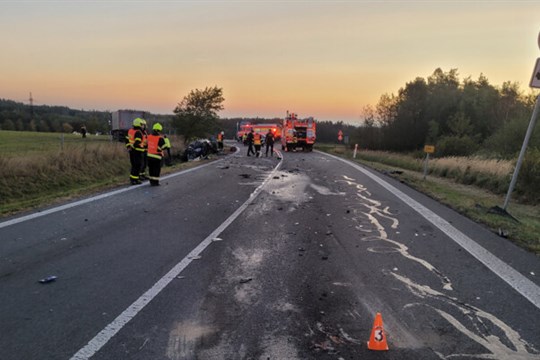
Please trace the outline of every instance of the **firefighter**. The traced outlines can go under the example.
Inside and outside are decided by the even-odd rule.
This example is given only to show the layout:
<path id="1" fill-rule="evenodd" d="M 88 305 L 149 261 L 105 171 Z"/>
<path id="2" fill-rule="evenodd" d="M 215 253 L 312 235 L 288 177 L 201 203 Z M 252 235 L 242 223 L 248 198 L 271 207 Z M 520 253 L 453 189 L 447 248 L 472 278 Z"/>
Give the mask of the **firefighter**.
<path id="1" fill-rule="evenodd" d="M 146 173 L 146 169 L 148 164 L 147 159 L 147 139 L 148 135 L 147 128 L 147 123 L 145 119 L 142 119 L 141 131 L 143 136 L 142 139 L 142 143 L 144 150 L 142 154 L 141 163 L 141 167 L 139 177 L 141 181 L 146 180 L 147 178 Z"/>
<path id="2" fill-rule="evenodd" d="M 141 129 L 142 121 L 144 121 L 140 118 L 133 119 L 133 127 L 128 131 L 127 140 L 126 146 L 129 152 L 130 156 L 131 169 L 130 174 L 130 182 L 132 185 L 141 184 L 139 176 L 141 167 L 142 153 L 143 155 L 144 149 L 142 143 L 142 139 L 143 137 Z"/>
<path id="3" fill-rule="evenodd" d="M 223 147 L 224 131 L 221 131 L 217 136 L 218 150 L 221 151 L 222 151 L 224 146 Z"/>
<path id="4" fill-rule="evenodd" d="M 273 152 L 274 138 L 274 134 L 270 128 L 269 130 L 265 137 L 265 146 L 266 150 L 265 155 L 267 158 L 269 149 L 270 149 L 270 154 L 272 158 L 273 156 Z"/>
<path id="5" fill-rule="evenodd" d="M 251 129 L 251 132 L 247 135 L 246 142 L 248 146 L 247 156 L 252 156 L 249 154 L 253 153 L 255 156 L 255 152 L 253 148 L 254 135 L 254 131 L 255 130 Z"/>
<path id="6" fill-rule="evenodd" d="M 155 123 L 152 128 L 153 130 L 152 134 L 148 135 L 148 158 L 149 176 L 148 176 L 151 186 L 160 186 L 159 182 L 161 167 L 161 163 L 163 156 L 163 150 L 166 145 L 165 140 L 161 134 L 162 129 L 162 125 L 158 123 Z"/>
<path id="7" fill-rule="evenodd" d="M 260 133 L 256 132 L 253 136 L 253 142 L 255 149 L 255 155 L 256 157 L 260 157 L 261 153 L 262 137 Z"/>
<path id="8" fill-rule="evenodd" d="M 165 165 L 167 166 L 171 166 L 172 164 L 171 150 L 171 146 L 170 139 L 164 134 L 163 136 L 165 143 L 164 147 L 163 147 L 166 152 L 165 161 Z"/>

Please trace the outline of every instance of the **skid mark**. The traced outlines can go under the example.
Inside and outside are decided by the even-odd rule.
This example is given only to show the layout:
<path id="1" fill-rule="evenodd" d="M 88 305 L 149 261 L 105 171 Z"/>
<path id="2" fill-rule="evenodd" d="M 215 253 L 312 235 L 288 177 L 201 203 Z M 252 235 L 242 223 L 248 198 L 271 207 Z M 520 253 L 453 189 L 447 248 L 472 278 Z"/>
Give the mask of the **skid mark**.
<path id="1" fill-rule="evenodd" d="M 393 272 L 390 272 L 395 278 L 407 286 L 414 295 L 422 299 L 428 298 L 449 305 L 460 313 L 475 330 L 470 330 L 465 323 L 459 320 L 454 316 L 447 312 L 424 303 L 405 304 L 405 308 L 411 309 L 415 307 L 428 307 L 437 313 L 461 333 L 480 345 L 486 349 L 488 353 L 480 354 L 454 354 L 446 355 L 436 352 L 441 359 L 468 358 L 472 357 L 486 359 L 507 359 L 526 360 L 539 359 L 540 352 L 532 345 L 521 338 L 519 334 L 509 326 L 495 316 L 469 304 L 465 304 L 456 298 L 447 295 L 437 291 L 425 285 L 418 284 L 406 277 Z M 504 336 L 504 340 L 497 336 L 493 335 L 493 331 L 487 331 L 488 326 L 496 327 Z"/>
<path id="2" fill-rule="evenodd" d="M 443 289 L 451 291 L 453 289 L 450 279 L 443 274 L 434 266 L 426 260 L 416 257 L 409 253 L 409 248 L 405 245 L 397 241 L 390 239 L 388 233 L 382 223 L 382 221 L 389 221 L 391 229 L 397 229 L 399 225 L 399 221 L 390 210 L 388 206 L 383 208 L 381 202 L 367 197 L 367 189 L 362 185 L 350 180 L 350 178 L 346 178 L 346 182 L 357 189 L 357 195 L 362 199 L 366 201 L 361 203 L 368 210 L 367 212 L 359 211 L 375 228 L 371 236 L 361 239 L 364 241 L 374 241 L 383 242 L 384 246 L 379 245 L 371 247 L 368 250 L 375 253 L 390 253 L 395 252 L 410 260 L 417 262 L 435 275 L 441 280 Z M 367 229 L 360 228 L 360 231 L 367 232 Z"/>
<path id="3" fill-rule="evenodd" d="M 495 316 L 476 307 L 464 303 L 458 299 L 433 289 L 428 286 L 418 284 L 410 279 L 391 271 L 390 274 L 403 283 L 416 296 L 422 299 L 428 299 L 439 302 L 441 306 L 432 305 L 425 302 L 405 305 L 405 309 L 412 309 L 416 307 L 426 307 L 432 310 L 459 332 L 486 349 L 486 353 L 476 354 L 458 354 L 454 352 L 450 354 L 444 354 L 439 351 L 433 350 L 442 359 L 476 358 L 487 359 L 516 359 L 521 360 L 540 359 L 540 353 L 534 346 L 523 340 L 517 332 Z M 421 265 L 441 279 L 444 290 L 452 290 L 452 284 L 450 280 L 429 262 L 411 254 L 407 246 L 390 238 L 384 224 L 390 222 L 390 227 L 395 230 L 399 227 L 399 221 L 394 216 L 388 207 L 383 208 L 379 201 L 372 199 L 365 188 L 349 178 L 345 178 L 345 182 L 356 189 L 358 197 L 362 200 L 362 205 L 368 210 L 357 212 L 372 225 L 373 230 L 369 232 L 363 224 L 356 227 L 359 231 L 370 234 L 361 240 L 374 242 L 378 244 L 368 248 L 368 251 L 376 253 L 386 253 L 397 252 L 404 257 Z M 448 312 L 448 304 L 457 314 L 462 320 Z M 360 222 L 361 218 L 354 221 Z"/>

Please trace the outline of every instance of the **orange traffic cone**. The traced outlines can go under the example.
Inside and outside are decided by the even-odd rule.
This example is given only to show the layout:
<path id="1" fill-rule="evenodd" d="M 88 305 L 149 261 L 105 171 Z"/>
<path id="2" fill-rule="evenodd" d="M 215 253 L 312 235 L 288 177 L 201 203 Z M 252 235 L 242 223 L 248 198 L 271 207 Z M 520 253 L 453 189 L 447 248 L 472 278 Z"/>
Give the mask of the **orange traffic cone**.
<path id="1" fill-rule="evenodd" d="M 369 350 L 384 351 L 389 350 L 386 339 L 386 335 L 383 328 L 383 323 L 381 314 L 377 312 L 375 319 L 372 330 L 370 338 L 367 344 Z"/>

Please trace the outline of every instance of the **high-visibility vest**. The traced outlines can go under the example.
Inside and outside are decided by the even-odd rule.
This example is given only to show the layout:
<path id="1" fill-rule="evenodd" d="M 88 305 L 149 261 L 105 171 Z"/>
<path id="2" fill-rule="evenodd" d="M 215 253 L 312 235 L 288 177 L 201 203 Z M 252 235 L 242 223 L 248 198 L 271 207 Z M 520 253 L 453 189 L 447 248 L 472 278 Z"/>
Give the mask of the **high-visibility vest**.
<path id="1" fill-rule="evenodd" d="M 165 145 L 164 144 L 163 149 L 170 148 L 171 148 L 171 144 L 169 139 L 168 137 L 164 137 Z"/>
<path id="2" fill-rule="evenodd" d="M 145 150 L 142 146 L 142 132 L 137 128 L 130 128 L 128 131 L 126 147 L 129 148 L 136 149 L 134 150 L 139 151 L 143 152 Z"/>
<path id="3" fill-rule="evenodd" d="M 160 145 L 160 139 L 162 139 L 162 135 L 153 135 L 153 134 L 147 136 L 148 148 L 148 157 L 150 157 L 158 159 L 162 159 L 163 153 L 162 148 Z"/>
<path id="4" fill-rule="evenodd" d="M 253 138 L 254 144 L 255 145 L 261 145 L 261 135 L 259 133 L 255 133 Z"/>
<path id="5" fill-rule="evenodd" d="M 222 142 L 223 140 L 223 136 L 220 132 L 217 136 L 217 138 L 218 142 Z"/>

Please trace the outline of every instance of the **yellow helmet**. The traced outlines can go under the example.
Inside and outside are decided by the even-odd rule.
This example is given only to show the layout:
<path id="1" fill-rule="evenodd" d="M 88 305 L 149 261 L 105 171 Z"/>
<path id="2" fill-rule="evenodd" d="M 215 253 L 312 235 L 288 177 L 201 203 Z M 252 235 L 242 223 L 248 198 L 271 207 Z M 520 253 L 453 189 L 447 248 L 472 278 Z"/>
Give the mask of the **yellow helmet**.
<path id="1" fill-rule="evenodd" d="M 137 118 L 133 120 L 133 126 L 138 127 L 139 127 L 143 124 L 144 120 L 140 118 Z"/>
<path id="2" fill-rule="evenodd" d="M 162 131 L 163 128 L 161 124 L 157 123 L 156 122 L 153 126 L 153 130 L 158 131 Z"/>

